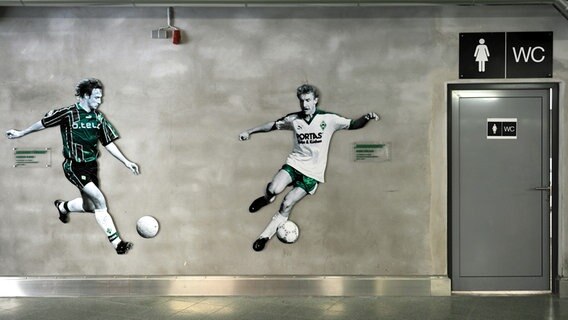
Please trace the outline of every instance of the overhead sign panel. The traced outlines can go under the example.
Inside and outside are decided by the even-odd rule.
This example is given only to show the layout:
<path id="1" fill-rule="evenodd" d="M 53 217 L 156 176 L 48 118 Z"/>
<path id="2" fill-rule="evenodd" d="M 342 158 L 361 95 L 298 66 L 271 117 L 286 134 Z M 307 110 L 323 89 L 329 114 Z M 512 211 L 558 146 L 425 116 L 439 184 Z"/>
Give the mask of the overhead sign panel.
<path id="1" fill-rule="evenodd" d="M 460 49 L 459 60 L 460 78 L 468 79 L 483 78 L 505 78 L 505 60 L 506 56 L 505 43 L 505 32 L 498 33 L 460 33 Z"/>
<path id="2" fill-rule="evenodd" d="M 553 32 L 499 32 L 497 33 L 460 33 L 459 48 L 459 78 L 464 79 L 516 78 L 548 78 L 553 76 Z"/>
<path id="3" fill-rule="evenodd" d="M 509 32 L 507 35 L 507 78 L 547 78 L 552 77 L 553 63 L 553 32 Z"/>

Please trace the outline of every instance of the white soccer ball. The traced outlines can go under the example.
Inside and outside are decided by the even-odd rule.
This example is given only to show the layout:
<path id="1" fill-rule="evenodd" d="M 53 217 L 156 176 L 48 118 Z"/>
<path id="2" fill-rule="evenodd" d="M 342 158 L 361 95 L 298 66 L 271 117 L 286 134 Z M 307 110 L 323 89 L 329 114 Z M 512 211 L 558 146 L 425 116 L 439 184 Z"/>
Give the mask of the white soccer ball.
<path id="1" fill-rule="evenodd" d="M 277 235 L 278 239 L 284 243 L 290 244 L 295 242 L 298 240 L 299 236 L 299 229 L 297 225 L 293 222 L 289 220 L 288 220 L 277 228 Z"/>
<path id="2" fill-rule="evenodd" d="M 157 220 L 153 217 L 151 216 L 143 216 L 138 220 L 136 225 L 137 231 L 142 238 L 152 238 L 156 236 L 159 230 L 159 224 Z"/>

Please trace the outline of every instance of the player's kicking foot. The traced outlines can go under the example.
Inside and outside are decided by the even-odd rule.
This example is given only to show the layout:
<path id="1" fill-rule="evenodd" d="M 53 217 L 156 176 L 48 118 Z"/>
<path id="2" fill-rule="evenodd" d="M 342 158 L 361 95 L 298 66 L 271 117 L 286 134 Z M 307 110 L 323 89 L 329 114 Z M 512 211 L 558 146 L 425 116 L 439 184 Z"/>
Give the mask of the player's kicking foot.
<path id="1" fill-rule="evenodd" d="M 131 242 L 121 241 L 118 245 L 116 249 L 117 254 L 122 255 L 122 254 L 126 254 L 128 251 L 132 249 L 133 245 Z"/>
<path id="2" fill-rule="evenodd" d="M 66 223 L 65 224 L 69 222 L 69 212 L 66 212 L 64 208 L 63 212 L 60 208 L 60 204 L 61 204 L 65 201 L 61 200 L 55 200 L 54 204 L 56 207 L 59 213 L 59 219 L 62 223 Z"/>
<path id="3" fill-rule="evenodd" d="M 270 203 L 272 199 L 266 199 L 266 197 L 265 196 L 261 196 L 253 201 L 252 203 L 249 207 L 249 212 L 253 213 L 256 212 L 262 208 Z"/>
<path id="4" fill-rule="evenodd" d="M 266 238 L 262 237 L 258 239 L 253 243 L 253 250 L 257 251 L 258 252 L 263 250 L 265 246 L 269 239 L 270 238 Z"/>

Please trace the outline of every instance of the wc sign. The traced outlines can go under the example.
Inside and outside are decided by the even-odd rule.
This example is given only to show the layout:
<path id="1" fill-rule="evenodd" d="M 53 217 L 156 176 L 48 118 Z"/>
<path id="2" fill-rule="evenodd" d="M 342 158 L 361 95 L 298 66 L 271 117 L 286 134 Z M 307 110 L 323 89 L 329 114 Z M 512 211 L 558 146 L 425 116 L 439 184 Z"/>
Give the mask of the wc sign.
<path id="1" fill-rule="evenodd" d="M 553 58 L 552 54 L 553 32 L 512 32 L 506 34 L 507 40 L 507 78 L 548 78 L 552 77 L 552 72 Z"/>
<path id="2" fill-rule="evenodd" d="M 487 139 L 517 139 L 517 118 L 487 118 Z"/>
<path id="3" fill-rule="evenodd" d="M 553 32 L 499 32 L 497 33 L 460 33 L 459 77 L 463 79 L 482 78 L 552 78 L 553 54 Z"/>

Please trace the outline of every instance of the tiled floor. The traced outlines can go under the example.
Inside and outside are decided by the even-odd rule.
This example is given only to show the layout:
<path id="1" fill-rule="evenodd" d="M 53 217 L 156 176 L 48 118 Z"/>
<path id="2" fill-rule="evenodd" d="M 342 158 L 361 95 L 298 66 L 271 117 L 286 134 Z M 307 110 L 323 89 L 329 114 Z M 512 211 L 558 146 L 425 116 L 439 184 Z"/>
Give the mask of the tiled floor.
<path id="1" fill-rule="evenodd" d="M 350 320 L 371 319 L 423 320 L 432 319 L 470 319 L 474 320 L 511 319 L 519 320 L 528 319 L 538 320 L 557 319 L 568 319 L 568 300 L 548 295 L 518 296 L 455 296 L 449 297 L 151 297 L 113 298 L 109 297 L 51 298 L 0 298 L 0 319 L 17 320 L 21 319 L 40 320 L 84 320 L 93 319 L 116 320 L 135 319 L 139 320 L 178 319 L 218 319 L 267 320 L 346 319 Z"/>

